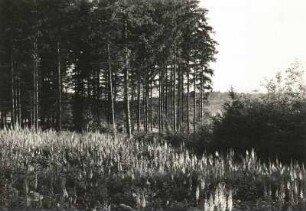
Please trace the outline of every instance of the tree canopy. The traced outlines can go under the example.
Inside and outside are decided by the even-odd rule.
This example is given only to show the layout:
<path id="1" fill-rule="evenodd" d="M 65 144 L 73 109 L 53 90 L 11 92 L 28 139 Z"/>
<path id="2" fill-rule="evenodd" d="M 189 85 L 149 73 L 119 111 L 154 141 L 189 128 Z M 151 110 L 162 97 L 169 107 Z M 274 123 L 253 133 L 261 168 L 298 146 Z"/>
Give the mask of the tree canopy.
<path id="1" fill-rule="evenodd" d="M 142 0 L 36 0 L 0 0 L 0 67 L 1 75 L 0 106 L 2 126 L 8 122 L 25 126 L 35 125 L 36 121 L 42 128 L 66 128 L 80 131 L 90 127 L 98 129 L 107 124 L 114 124 L 115 117 L 118 123 L 115 127 L 135 130 L 135 125 L 147 131 L 159 125 L 159 129 L 181 130 L 186 122 L 189 131 L 189 123 L 191 108 L 189 108 L 190 86 L 195 93 L 201 93 L 201 99 L 205 97 L 203 93 L 209 91 L 213 71 L 207 67 L 214 60 L 216 42 L 211 37 L 213 30 L 206 21 L 207 10 L 199 7 L 197 0 L 154 0 L 150 1 Z M 203 100 L 199 101 L 195 100 L 194 107 L 202 108 Z M 183 98 L 187 99 L 188 110 L 184 109 L 186 103 Z M 110 113 L 116 113 L 112 119 Z M 198 112 L 204 112 L 198 108 Z"/>

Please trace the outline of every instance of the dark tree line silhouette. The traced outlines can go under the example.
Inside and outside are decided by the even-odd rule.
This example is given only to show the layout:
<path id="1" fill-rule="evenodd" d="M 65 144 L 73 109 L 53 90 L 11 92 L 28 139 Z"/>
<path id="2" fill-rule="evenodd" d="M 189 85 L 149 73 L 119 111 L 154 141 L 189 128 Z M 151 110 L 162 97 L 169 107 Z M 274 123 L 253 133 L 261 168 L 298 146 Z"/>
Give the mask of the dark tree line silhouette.
<path id="1" fill-rule="evenodd" d="M 203 119 L 203 106 L 206 94 L 211 88 L 211 77 L 214 71 L 209 68 L 209 63 L 214 60 L 216 42 L 212 38 L 212 29 L 206 21 L 207 10 L 200 8 L 197 0 L 124 0 L 0 0 L 0 100 L 1 126 L 7 124 L 47 128 L 83 130 L 89 127 L 98 129 L 107 124 L 114 132 L 122 127 L 129 136 L 135 130 L 143 130 L 147 132 L 154 129 L 180 131 L 185 127 L 188 133 Z"/>

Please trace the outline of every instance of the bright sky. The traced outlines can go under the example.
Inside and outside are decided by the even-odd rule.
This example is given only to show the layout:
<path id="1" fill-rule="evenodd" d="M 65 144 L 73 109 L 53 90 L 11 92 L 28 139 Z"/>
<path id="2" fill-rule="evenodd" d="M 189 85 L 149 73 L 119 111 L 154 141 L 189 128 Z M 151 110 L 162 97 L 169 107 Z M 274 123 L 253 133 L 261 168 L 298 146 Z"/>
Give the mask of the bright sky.
<path id="1" fill-rule="evenodd" d="M 201 5 L 209 10 L 208 17 L 209 24 L 213 27 L 216 34 L 214 35 L 215 39 L 219 44 L 218 49 L 217 62 L 211 66 L 215 71 L 215 75 L 213 79 L 215 91 L 227 91 L 232 84 L 236 91 L 247 92 L 260 88 L 260 84 L 264 79 L 273 77 L 276 72 L 283 71 L 287 68 L 297 59 L 305 66 L 306 62 L 306 0 L 201 0 Z"/>

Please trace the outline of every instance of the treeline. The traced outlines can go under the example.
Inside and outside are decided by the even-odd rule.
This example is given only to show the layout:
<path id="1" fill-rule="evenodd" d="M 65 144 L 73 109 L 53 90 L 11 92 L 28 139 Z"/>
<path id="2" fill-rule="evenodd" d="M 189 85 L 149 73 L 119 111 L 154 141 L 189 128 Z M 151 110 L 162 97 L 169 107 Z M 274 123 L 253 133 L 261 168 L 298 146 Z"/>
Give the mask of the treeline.
<path id="1" fill-rule="evenodd" d="M 190 147 L 201 155 L 204 151 L 214 152 L 217 150 L 226 154 L 229 149 L 234 149 L 237 157 L 246 152 L 254 149 L 263 161 L 278 157 L 279 160 L 290 163 L 293 159 L 305 163 L 306 159 L 305 153 L 306 147 L 306 88 L 304 76 L 303 67 L 300 63 L 295 62 L 285 71 L 281 73 L 277 73 L 274 78 L 267 80 L 263 83 L 266 93 L 253 95 L 249 94 L 244 95 L 236 93 L 233 89 L 229 92 L 230 100 L 223 105 L 223 112 L 213 117 L 211 125 L 204 126 L 195 133 L 188 137 Z M 169 136 L 176 141 L 182 139 L 181 137 L 173 137 Z"/>
<path id="2" fill-rule="evenodd" d="M 200 8 L 197 0 L 149 0 L 92 0 L 0 0 L 0 69 L 1 73 L 0 86 L 0 106 L 2 127 L 10 119 L 11 124 L 57 129 L 68 128 L 80 131 L 89 127 L 98 128 L 104 125 L 110 126 L 113 130 L 117 130 L 116 122 L 124 120 L 123 127 L 129 136 L 133 130 L 149 131 L 156 127 L 161 131 L 165 130 L 180 131 L 184 126 L 188 133 L 203 117 L 203 106 L 206 93 L 211 89 L 211 78 L 213 71 L 208 67 L 210 62 L 214 60 L 216 42 L 211 37 L 212 29 L 208 24 L 206 18 L 207 10 Z M 153 107 L 154 102 L 159 104 Z M 193 119 L 189 113 L 193 113 Z"/>

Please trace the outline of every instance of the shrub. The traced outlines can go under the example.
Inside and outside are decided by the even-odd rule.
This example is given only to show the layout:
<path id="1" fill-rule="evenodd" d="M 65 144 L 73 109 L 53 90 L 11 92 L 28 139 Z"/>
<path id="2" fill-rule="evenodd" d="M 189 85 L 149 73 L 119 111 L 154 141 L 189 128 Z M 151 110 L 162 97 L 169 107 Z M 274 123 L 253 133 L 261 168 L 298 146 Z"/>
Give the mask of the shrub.
<path id="1" fill-rule="evenodd" d="M 298 63 L 295 63 L 292 67 L 288 68 L 283 74 L 277 73 L 274 79 L 267 80 L 265 86 L 267 91 L 265 95 L 254 97 L 251 95 L 242 96 L 238 97 L 232 89 L 230 95 L 232 101 L 224 104 L 224 113 L 215 117 L 213 123 L 213 136 L 214 142 L 211 146 L 224 150 L 229 148 L 233 148 L 237 151 L 243 152 L 247 149 L 255 148 L 258 153 L 267 157 L 273 157 L 277 156 L 284 161 L 288 161 L 291 159 L 296 159 L 300 161 L 306 161 L 305 151 L 306 147 L 306 110 L 305 87 L 303 83 L 303 74 Z"/>
<path id="2" fill-rule="evenodd" d="M 247 149 L 255 148 L 258 153 L 267 157 L 278 156 L 283 160 L 289 160 L 293 158 L 301 161 L 305 161 L 305 153 L 306 145 L 305 141 L 306 135 L 306 114 L 305 103 L 300 102 L 289 105 L 286 103 L 279 101 L 266 101 L 262 99 L 251 99 L 243 98 L 224 105 L 225 113 L 214 118 L 214 146 L 223 149 L 233 148 L 237 151 L 243 152 Z"/>

